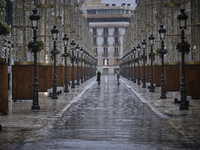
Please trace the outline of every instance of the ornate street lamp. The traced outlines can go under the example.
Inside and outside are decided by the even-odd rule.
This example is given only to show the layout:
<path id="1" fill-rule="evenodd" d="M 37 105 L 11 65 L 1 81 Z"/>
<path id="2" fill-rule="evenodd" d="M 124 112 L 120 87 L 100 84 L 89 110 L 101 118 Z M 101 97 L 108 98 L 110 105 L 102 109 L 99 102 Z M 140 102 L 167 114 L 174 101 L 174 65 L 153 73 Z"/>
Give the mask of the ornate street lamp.
<path id="1" fill-rule="evenodd" d="M 37 56 L 38 48 L 39 48 L 37 43 L 36 42 L 37 36 L 36 29 L 38 29 L 38 21 L 40 18 L 41 17 L 37 14 L 37 10 L 34 9 L 33 12 L 33 14 L 29 17 L 32 23 L 32 28 L 34 31 L 34 37 L 33 35 L 34 43 L 32 45 L 32 50 L 34 53 L 34 76 L 33 80 L 34 78 L 33 89 L 33 102 L 32 109 L 34 109 L 39 110 L 40 108 L 38 100 L 38 85 L 39 85 L 37 81 L 38 77 L 37 76 Z"/>
<path id="2" fill-rule="evenodd" d="M 139 44 L 138 44 L 137 48 L 138 54 L 138 80 L 137 78 L 138 82 L 137 85 L 140 85 L 140 63 L 139 65 L 140 57 L 140 50 L 141 48 Z"/>
<path id="3" fill-rule="evenodd" d="M 160 25 L 161 29 L 160 27 L 159 31 L 161 42 L 161 48 L 160 52 L 162 61 L 162 66 L 161 81 L 161 94 L 160 98 L 162 99 L 166 99 L 165 90 L 165 86 L 164 71 L 164 54 L 168 52 L 165 50 L 164 49 L 164 42 L 166 30 L 163 28 L 163 25 Z"/>
<path id="4" fill-rule="evenodd" d="M 83 52 L 84 50 L 82 46 L 80 50 L 81 58 L 81 83 L 83 83 Z"/>
<path id="5" fill-rule="evenodd" d="M 128 54 L 127 52 L 125 56 L 126 62 L 126 77 L 128 80 L 129 76 L 129 67 L 128 58 Z"/>
<path id="6" fill-rule="evenodd" d="M 134 46 L 133 50 L 134 56 L 134 77 L 133 82 L 136 83 L 136 77 L 135 64 L 135 58 L 136 52 L 136 48 Z"/>
<path id="7" fill-rule="evenodd" d="M 130 60 L 130 53 L 128 51 L 127 55 L 128 67 L 128 80 L 132 79 L 131 78 L 130 73 L 131 69 Z"/>
<path id="8" fill-rule="evenodd" d="M 80 85 L 79 80 L 79 49 L 81 48 L 77 45 L 76 49 L 77 55 L 77 61 L 76 59 L 77 65 L 77 85 Z"/>
<path id="9" fill-rule="evenodd" d="M 145 71 L 145 67 L 146 55 L 145 57 L 146 44 L 145 40 L 143 40 L 142 45 L 143 53 L 143 57 L 142 55 L 143 59 L 143 84 L 142 88 L 146 88 L 146 78 Z"/>
<path id="10" fill-rule="evenodd" d="M 83 53 L 84 61 L 84 81 L 86 81 L 86 53 L 87 53 L 85 49 Z"/>
<path id="11" fill-rule="evenodd" d="M 131 64 L 131 81 L 133 81 L 133 68 L 132 61 L 133 57 L 132 59 L 133 53 L 133 48 L 130 52 L 131 58 L 131 62 L 130 60 Z"/>
<path id="12" fill-rule="evenodd" d="M 56 50 L 56 43 L 58 32 L 59 32 L 56 28 L 56 26 L 53 26 L 53 29 L 51 30 L 52 36 L 52 38 L 54 42 L 54 50 L 51 51 L 52 56 L 53 54 L 54 60 L 54 68 L 53 83 L 53 92 L 52 99 L 57 99 L 58 98 L 57 95 L 57 81 L 56 77 L 57 79 L 56 70 L 56 54 L 60 53 L 58 52 L 60 51 Z"/>
<path id="13" fill-rule="evenodd" d="M 156 92 L 154 91 L 154 87 L 153 74 L 153 56 L 154 58 L 153 53 L 153 48 L 155 36 L 154 38 L 153 35 L 150 35 L 149 40 L 150 40 L 151 50 L 151 56 L 150 54 L 151 60 L 151 67 L 150 80 L 150 90 L 148 91 L 152 92 Z"/>
<path id="14" fill-rule="evenodd" d="M 75 59 L 74 54 L 75 46 L 76 42 L 75 44 L 74 40 L 72 40 L 71 44 L 72 58 L 72 83 L 71 88 L 75 88 L 75 83 L 74 82 L 75 78 L 74 71 L 74 61 Z"/>
<path id="15" fill-rule="evenodd" d="M 186 90 L 185 75 L 184 60 L 185 51 L 183 49 L 182 51 L 182 73 L 181 77 L 182 81 L 180 85 L 181 85 L 181 89 L 180 91 L 181 97 L 180 110 L 188 110 L 188 106 L 186 94 Z M 179 10 L 182 12 L 178 15 L 177 19 L 179 20 L 179 26 L 181 30 L 181 42 L 184 43 L 184 38 L 185 40 L 184 33 L 184 29 L 186 28 L 186 24 L 188 17 L 184 12 L 184 9 Z"/>
<path id="16" fill-rule="evenodd" d="M 68 41 L 69 39 L 66 34 L 65 34 L 63 39 L 62 39 L 64 43 L 65 51 L 63 55 L 62 53 L 62 57 L 65 57 L 65 88 L 64 92 L 69 92 L 68 87 L 68 82 L 67 69 L 67 56 L 68 58 L 67 49 Z"/>

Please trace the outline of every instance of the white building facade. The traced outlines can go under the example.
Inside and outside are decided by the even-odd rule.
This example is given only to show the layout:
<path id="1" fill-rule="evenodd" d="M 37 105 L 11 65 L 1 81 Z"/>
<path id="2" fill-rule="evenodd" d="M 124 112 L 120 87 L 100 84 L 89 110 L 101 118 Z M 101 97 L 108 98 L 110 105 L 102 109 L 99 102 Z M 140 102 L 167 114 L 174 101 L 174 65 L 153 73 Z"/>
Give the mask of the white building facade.
<path id="1" fill-rule="evenodd" d="M 103 4 L 102 5 L 101 0 L 96 0 L 92 1 L 85 1 L 82 7 L 83 12 L 84 11 L 90 30 L 93 35 L 93 49 L 95 56 L 96 59 L 97 57 L 98 63 L 97 68 L 99 68 L 102 74 L 107 75 L 113 75 L 119 67 L 119 60 L 123 55 L 123 36 L 125 32 L 126 28 L 129 24 L 130 19 L 134 12 L 134 9 L 130 7 L 130 4 L 122 4 L 122 6 L 117 6 L 114 4 L 111 6 L 107 4 Z"/>

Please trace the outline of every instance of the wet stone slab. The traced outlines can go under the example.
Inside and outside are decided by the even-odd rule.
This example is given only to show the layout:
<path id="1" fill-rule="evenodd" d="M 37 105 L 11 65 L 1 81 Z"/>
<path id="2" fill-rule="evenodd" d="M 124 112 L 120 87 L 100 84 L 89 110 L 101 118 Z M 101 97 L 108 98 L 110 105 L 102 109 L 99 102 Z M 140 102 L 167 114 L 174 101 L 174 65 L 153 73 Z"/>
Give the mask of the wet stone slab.
<path id="1" fill-rule="evenodd" d="M 178 133 L 173 131 L 167 122 L 167 118 L 163 118 L 158 116 L 154 113 L 143 103 L 123 84 L 117 85 L 116 77 L 112 76 L 102 76 L 100 85 L 98 85 L 96 81 L 92 86 L 71 109 L 67 112 L 65 116 L 61 118 L 47 134 L 40 140 L 32 142 L 27 142 L 18 149 L 24 150 L 31 149 L 39 149 L 41 150 L 46 149 L 51 150 L 55 149 L 76 150 L 84 149 L 105 150 L 118 150 L 149 149 L 170 149 L 168 150 L 196 149 L 200 148 L 200 146 L 196 144 L 190 139 L 186 139 Z"/>

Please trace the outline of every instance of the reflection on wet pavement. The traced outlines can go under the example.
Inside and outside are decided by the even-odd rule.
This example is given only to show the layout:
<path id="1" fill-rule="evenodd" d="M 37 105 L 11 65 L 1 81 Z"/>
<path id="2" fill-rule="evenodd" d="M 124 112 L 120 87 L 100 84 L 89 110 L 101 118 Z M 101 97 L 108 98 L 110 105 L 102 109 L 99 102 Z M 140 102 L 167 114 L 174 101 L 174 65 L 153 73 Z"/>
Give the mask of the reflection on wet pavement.
<path id="1" fill-rule="evenodd" d="M 83 149 L 106 150 L 131 150 L 135 149 L 139 150 L 146 149 L 168 149 L 172 150 L 183 149 L 198 149 L 197 146 L 187 139 L 183 139 L 181 135 L 173 133 L 168 127 L 166 118 L 161 118 L 156 115 L 144 104 L 125 86 L 123 84 L 117 85 L 117 81 L 115 76 L 101 76 L 101 84 L 99 85 L 96 83 L 91 87 L 68 113 L 55 124 L 54 128 L 47 133 L 42 140 L 32 142 L 28 142 L 20 149 L 46 149 L 50 150 L 57 149 L 61 149 L 78 150 Z"/>

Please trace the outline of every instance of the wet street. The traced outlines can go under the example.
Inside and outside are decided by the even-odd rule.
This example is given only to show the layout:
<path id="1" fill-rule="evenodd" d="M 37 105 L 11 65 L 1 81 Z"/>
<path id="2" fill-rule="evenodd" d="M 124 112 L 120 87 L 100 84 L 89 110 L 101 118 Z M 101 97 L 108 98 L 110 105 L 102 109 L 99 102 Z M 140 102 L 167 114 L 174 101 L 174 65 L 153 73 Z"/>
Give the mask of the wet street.
<path id="1" fill-rule="evenodd" d="M 60 119 L 46 135 L 40 140 L 22 143 L 14 149 L 27 150 L 47 150 L 61 149 L 64 150 L 79 150 L 83 149 L 88 150 L 135 150 L 168 149 L 166 150 L 199 149 L 190 140 L 183 137 L 174 130 L 167 121 L 167 118 L 162 118 L 156 115 L 143 103 L 121 82 L 121 84 L 117 86 L 117 81 L 115 76 L 101 76 L 101 82 L 100 86 L 96 81 L 91 87 L 71 109 L 67 112 L 65 116 Z"/>

